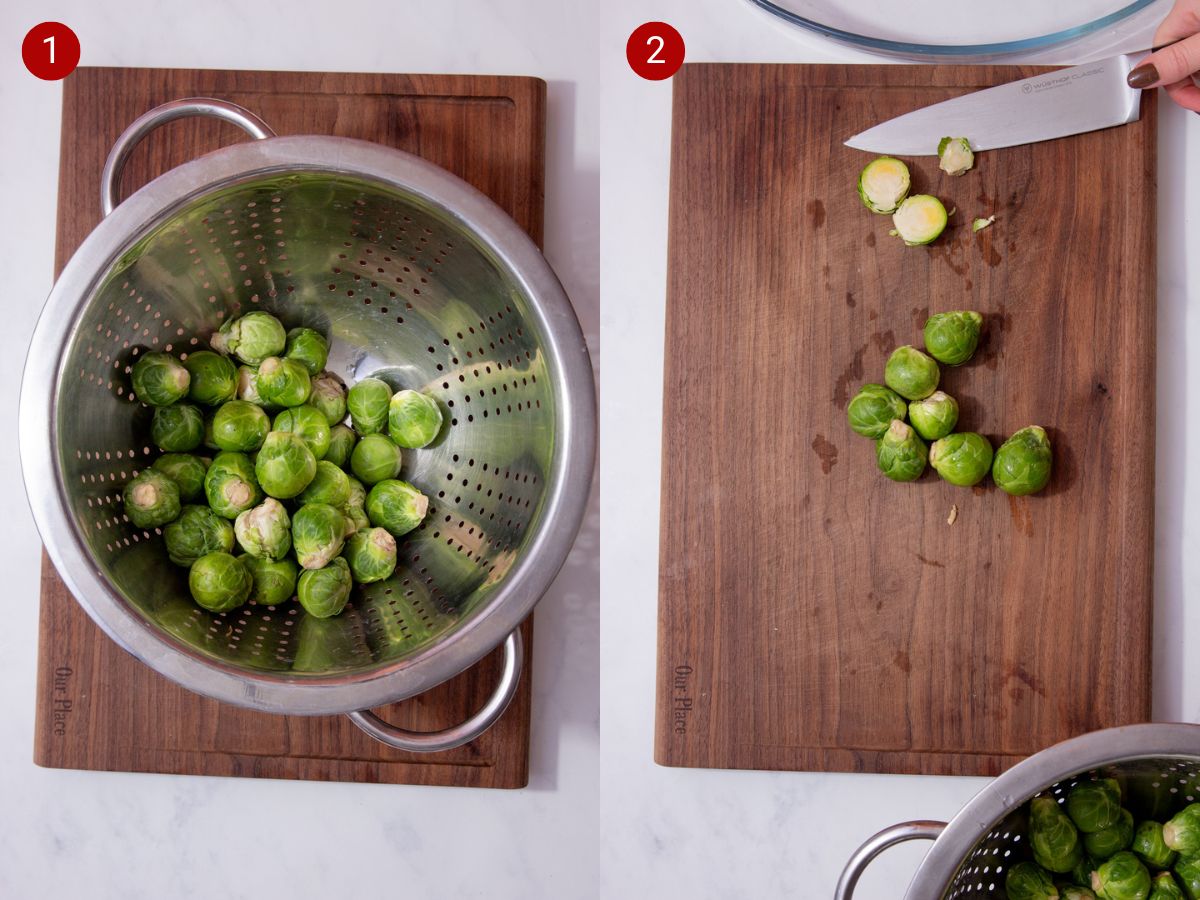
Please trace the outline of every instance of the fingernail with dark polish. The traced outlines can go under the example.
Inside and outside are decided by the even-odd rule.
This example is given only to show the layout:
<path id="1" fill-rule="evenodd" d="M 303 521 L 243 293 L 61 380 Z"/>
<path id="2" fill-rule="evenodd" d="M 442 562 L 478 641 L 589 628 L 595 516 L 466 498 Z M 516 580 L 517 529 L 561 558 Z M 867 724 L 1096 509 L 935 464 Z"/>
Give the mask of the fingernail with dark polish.
<path id="1" fill-rule="evenodd" d="M 1130 87 L 1142 89 L 1150 86 L 1159 81 L 1159 75 L 1154 65 L 1150 64 L 1144 64 L 1132 70 L 1127 77 L 1127 82 Z"/>

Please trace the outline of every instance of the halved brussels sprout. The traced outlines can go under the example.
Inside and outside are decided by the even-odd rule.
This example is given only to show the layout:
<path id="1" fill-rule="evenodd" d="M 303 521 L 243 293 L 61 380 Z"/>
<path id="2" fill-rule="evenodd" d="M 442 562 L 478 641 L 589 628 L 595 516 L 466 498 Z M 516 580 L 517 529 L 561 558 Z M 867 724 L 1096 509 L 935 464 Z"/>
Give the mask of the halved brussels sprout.
<path id="1" fill-rule="evenodd" d="M 184 452 L 194 449 L 200 445 L 204 437 L 205 431 L 204 417 L 198 407 L 188 404 L 178 404 L 170 406 L 155 407 L 151 425 L 151 439 L 156 446 L 167 452 Z"/>
<path id="2" fill-rule="evenodd" d="M 263 606 L 278 606 L 284 604 L 295 595 L 299 570 L 295 560 L 288 558 L 275 560 L 247 555 L 239 558 L 251 574 L 253 586 L 249 598 L 250 602 Z"/>
<path id="3" fill-rule="evenodd" d="M 443 415 L 438 403 L 434 398 L 416 391 L 403 390 L 396 393 L 390 400 L 388 427 L 390 437 L 400 447 L 413 449 L 425 447 L 435 439 L 442 427 Z"/>
<path id="4" fill-rule="evenodd" d="M 910 425 L 896 418 L 892 422 L 884 436 L 877 442 L 876 451 L 878 468 L 891 480 L 901 482 L 915 481 L 923 473 L 928 457 L 927 447 Z"/>
<path id="5" fill-rule="evenodd" d="M 1163 829 L 1163 840 L 1169 848 L 1178 852 L 1181 856 L 1188 857 L 1200 855 L 1200 803 L 1191 803 L 1165 823 Z"/>
<path id="6" fill-rule="evenodd" d="M 206 506 L 190 505 L 183 507 L 178 518 L 163 528 L 163 538 L 170 560 L 177 565 L 189 567 L 202 557 L 215 552 L 231 553 L 234 543 L 234 530 L 230 522 Z"/>
<path id="7" fill-rule="evenodd" d="M 1030 426 L 1018 431 L 1002 444 L 995 454 L 992 473 L 996 485 L 1011 495 L 1021 496 L 1035 493 L 1045 488 L 1051 478 L 1052 452 L 1047 433 L 1039 426 Z"/>
<path id="8" fill-rule="evenodd" d="M 929 463 L 944 480 L 954 485 L 968 487 L 977 484 L 986 477 L 991 468 L 993 453 L 990 443 L 983 435 L 969 432 L 951 434 L 932 443 L 929 452 Z"/>
<path id="9" fill-rule="evenodd" d="M 253 311 L 223 324 L 218 332 L 212 336 L 211 342 L 214 349 L 236 356 L 241 362 L 256 366 L 268 357 L 280 355 L 284 350 L 286 342 L 286 333 L 280 321 L 271 314 L 261 311 Z"/>
<path id="10" fill-rule="evenodd" d="M 180 513 L 180 494 L 178 485 L 168 475 L 149 467 L 129 481 L 123 490 L 124 512 L 134 526 L 145 529 L 158 527 L 173 521 Z"/>
<path id="11" fill-rule="evenodd" d="M 900 203 L 893 216 L 894 233 L 902 238 L 907 246 L 917 246 L 929 244 L 938 238 L 944 230 L 948 221 L 948 215 L 944 206 L 939 199 L 930 195 L 914 195 L 908 197 Z"/>
<path id="12" fill-rule="evenodd" d="M 881 156 L 867 164 L 861 172 L 858 181 L 858 193 L 864 205 L 873 212 L 880 214 L 892 214 L 910 190 L 911 180 L 909 170 L 901 160 L 886 156 Z"/>
<path id="13" fill-rule="evenodd" d="M 883 385 L 870 383 L 864 385 L 848 405 L 847 416 L 850 426 L 856 433 L 876 440 L 882 437 L 894 419 L 904 420 L 907 407 L 905 401 L 897 394 Z"/>
<path id="14" fill-rule="evenodd" d="M 962 175 L 973 167 L 974 154 L 967 139 L 961 137 L 957 138 L 943 137 L 938 145 L 939 168 L 948 174 L 954 176 Z"/>
<path id="15" fill-rule="evenodd" d="M 329 344 L 323 335 L 312 329 L 300 327 L 291 329 L 287 334 L 286 346 L 284 357 L 302 364 L 311 377 L 325 368 L 328 356 Z"/>
<path id="16" fill-rule="evenodd" d="M 1129 848 L 1134 835 L 1134 821 L 1132 816 L 1127 810 L 1121 809 L 1116 822 L 1108 827 L 1099 831 L 1083 834 L 1084 849 L 1094 857 L 1101 860 L 1108 859 L 1118 852 Z"/>
<path id="17" fill-rule="evenodd" d="M 979 312 L 968 310 L 959 310 L 934 314 L 926 321 L 923 333 L 926 350 L 935 360 L 947 365 L 961 365 L 971 358 L 978 346 L 982 330 L 983 318 Z"/>
<path id="18" fill-rule="evenodd" d="M 375 484 L 381 481 L 394 478 L 399 474 L 402 464 L 402 450 L 388 437 L 381 434 L 367 434 L 358 441 L 351 454 L 351 472 L 365 484 Z"/>
<path id="19" fill-rule="evenodd" d="M 280 432 L 288 432 L 298 434 L 306 443 L 316 459 L 321 460 L 327 453 L 331 437 L 331 430 L 324 416 L 315 407 L 306 404 L 285 410 L 277 415 L 271 429 Z"/>
<path id="20" fill-rule="evenodd" d="M 1077 865 L 1083 854 L 1083 846 L 1076 827 L 1054 798 L 1048 797 L 1038 797 L 1031 801 L 1030 812 L 1029 838 L 1034 861 L 1043 868 L 1053 873 L 1068 873 Z"/>
<path id="21" fill-rule="evenodd" d="M 194 562 L 189 572 L 189 587 L 194 600 L 202 607 L 213 612 L 229 611 L 243 605 L 248 598 L 253 584 L 251 574 L 242 562 L 228 552 L 216 552 L 205 555 Z"/>
<path id="22" fill-rule="evenodd" d="M 345 383 L 333 372 L 323 371 L 312 378 L 312 392 L 308 402 L 321 412 L 330 426 L 334 426 L 345 418 L 347 412 Z"/>
<path id="23" fill-rule="evenodd" d="M 348 475 L 328 460 L 320 460 L 313 479 L 297 499 L 303 504 L 322 503 L 341 508 L 348 501 L 351 489 Z"/>
<path id="24" fill-rule="evenodd" d="M 354 580 L 360 583 L 371 583 L 389 578 L 395 570 L 397 558 L 397 547 L 395 538 L 384 528 L 377 527 L 353 533 L 346 542 L 344 555 L 348 562 Z"/>
<path id="25" fill-rule="evenodd" d="M 374 485 L 367 496 L 366 511 L 371 524 L 387 529 L 394 537 L 403 536 L 420 525 L 428 509 L 428 498 L 412 485 L 400 480 L 384 480 Z"/>
<path id="26" fill-rule="evenodd" d="M 205 481 L 205 493 L 210 506 L 214 511 L 228 519 L 235 519 L 242 512 L 253 507 L 263 499 L 263 494 L 256 476 L 255 467 L 248 456 L 240 452 L 223 451 L 215 457 L 206 474 Z"/>
<path id="27" fill-rule="evenodd" d="M 269 357 L 260 364 L 255 381 L 256 388 L 260 396 L 266 403 L 284 407 L 294 407 L 305 403 L 311 392 L 311 380 L 308 372 L 304 365 L 293 359 L 274 357 Z"/>
<path id="28" fill-rule="evenodd" d="M 163 407 L 176 403 L 188 395 L 190 384 L 190 374 L 185 365 L 168 353 L 160 352 L 150 352 L 141 356 L 133 365 L 131 371 L 131 380 L 134 393 L 137 398 L 150 406 Z"/>
<path id="29" fill-rule="evenodd" d="M 360 435 L 379 433 L 385 429 L 388 423 L 389 407 L 392 394 L 391 389 L 387 383 L 377 378 L 364 378 L 350 387 L 347 397 L 347 405 L 354 429 Z"/>
<path id="30" fill-rule="evenodd" d="M 291 546 L 290 518 L 286 510 L 278 500 L 268 496 L 262 503 L 239 514 L 235 521 L 235 532 L 239 545 L 249 556 L 273 559 L 280 559 L 287 554 Z"/>
<path id="31" fill-rule="evenodd" d="M 1136 828 L 1130 848 L 1144 863 L 1156 869 L 1169 869 L 1177 859 L 1178 853 L 1166 845 L 1163 834 L 1163 825 L 1153 820 L 1148 820 L 1140 823 Z"/>
<path id="32" fill-rule="evenodd" d="M 1187 900 L 1186 896 L 1179 886 L 1171 872 L 1163 871 L 1153 878 L 1151 890 L 1147 900 Z"/>
<path id="33" fill-rule="evenodd" d="M 255 473 L 259 483 L 267 494 L 278 499 L 289 499 L 298 495 L 305 489 L 315 476 L 317 461 L 305 441 L 296 433 L 273 431 L 267 435 L 255 461 Z"/>
<path id="34" fill-rule="evenodd" d="M 1121 796 L 1119 783 L 1112 779 L 1081 781 L 1071 788 L 1066 799 L 1066 811 L 1079 830 L 1084 833 L 1096 832 L 1114 825 L 1120 816 L 1121 806 Z"/>
<path id="35" fill-rule="evenodd" d="M 1092 888 L 1102 900 L 1146 900 L 1151 890 L 1151 879 L 1149 873 L 1139 859 L 1131 852 L 1121 851 L 1099 866 L 1092 876 Z"/>
<path id="36" fill-rule="evenodd" d="M 303 569 L 317 569 L 327 565 L 329 561 L 341 553 L 345 537 L 345 518 L 341 510 L 328 504 L 310 503 L 302 506 L 296 511 L 293 519 L 292 538 L 298 561 Z"/>
<path id="37" fill-rule="evenodd" d="M 1172 870 L 1185 896 L 1190 900 L 1200 900 L 1200 856 L 1192 857 L 1181 857 L 1177 861 Z"/>
<path id="38" fill-rule="evenodd" d="M 888 387 L 909 401 L 925 398 L 934 393 L 940 380 L 940 369 L 933 359 L 914 347 L 906 345 L 898 348 L 891 354 L 885 367 L 885 382 Z"/>
<path id="39" fill-rule="evenodd" d="M 1009 868 L 1005 882 L 1005 887 L 1008 900 L 1057 900 L 1059 893 L 1049 875 L 1033 862 L 1024 861 Z"/>
<path id="40" fill-rule="evenodd" d="M 922 438 L 928 441 L 936 441 L 952 433 L 958 420 L 959 412 L 958 405 L 954 398 L 941 391 L 936 391 L 928 397 L 908 403 L 908 416 L 913 427 Z"/>
<path id="41" fill-rule="evenodd" d="M 337 557 L 321 568 L 307 569 L 300 574 L 298 585 L 298 600 L 309 615 L 319 618 L 327 618 L 338 614 L 343 610 L 349 598 L 353 582 L 349 566 L 345 558 Z"/>
<path id="42" fill-rule="evenodd" d="M 228 358 L 210 350 L 200 350 L 190 353 L 183 363 L 190 375 L 189 398 L 196 403 L 208 406 L 215 406 L 235 398 L 238 381 L 237 368 Z"/>
<path id="43" fill-rule="evenodd" d="M 245 400 L 232 400 L 224 403 L 215 411 L 212 423 L 212 439 L 220 449 L 225 450 L 247 452 L 259 449 L 271 427 L 270 419 L 260 406 Z"/>
<path id="44" fill-rule="evenodd" d="M 203 496 L 204 477 L 210 461 L 192 454 L 182 453 L 166 453 L 155 460 L 151 467 L 173 479 L 179 488 L 180 498 L 185 503 L 193 501 Z"/>
<path id="45" fill-rule="evenodd" d="M 358 439 L 356 434 L 349 426 L 342 424 L 336 424 L 330 430 L 330 436 L 329 445 L 323 458 L 344 470 L 348 467 L 352 452 Z"/>

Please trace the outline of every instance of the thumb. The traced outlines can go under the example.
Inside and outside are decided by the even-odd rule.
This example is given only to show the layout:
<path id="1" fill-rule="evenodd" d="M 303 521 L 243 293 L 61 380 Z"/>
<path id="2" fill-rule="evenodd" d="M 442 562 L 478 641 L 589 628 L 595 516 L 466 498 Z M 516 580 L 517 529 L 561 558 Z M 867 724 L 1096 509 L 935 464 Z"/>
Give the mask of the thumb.
<path id="1" fill-rule="evenodd" d="M 1162 85 L 1174 84 L 1188 78 L 1191 74 L 1200 70 L 1200 32 L 1154 52 L 1129 73 L 1128 84 L 1135 88 L 1147 89 Z"/>

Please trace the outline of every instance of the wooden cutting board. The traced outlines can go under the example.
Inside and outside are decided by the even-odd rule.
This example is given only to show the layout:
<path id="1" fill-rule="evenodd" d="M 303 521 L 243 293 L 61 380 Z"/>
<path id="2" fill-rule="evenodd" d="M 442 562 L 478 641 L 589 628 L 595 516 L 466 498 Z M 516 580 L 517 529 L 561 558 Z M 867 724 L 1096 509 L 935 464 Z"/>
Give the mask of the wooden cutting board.
<path id="1" fill-rule="evenodd" d="M 691 65 L 675 77 L 662 479 L 657 761 L 672 766 L 993 775 L 1046 745 L 1090 730 L 1145 720 L 1150 716 L 1155 376 L 1155 95 L 1146 94 L 1138 124 L 978 155 L 975 169 L 958 179 L 939 173 L 934 157 L 910 159 L 915 192 L 935 193 L 958 210 L 945 234 L 929 248 L 908 248 L 889 234 L 891 218 L 868 213 L 855 193 L 857 174 L 871 156 L 843 146 L 844 139 L 878 122 L 931 103 L 1041 71 L 1006 67 Z M 872 443 L 849 430 L 844 407 L 862 383 L 882 380 L 886 358 L 897 345 L 918 344 L 929 312 L 972 307 L 986 314 L 986 339 L 973 362 L 943 375 L 943 388 L 961 401 L 961 429 L 979 431 L 997 443 L 1024 425 L 1042 424 L 1052 436 L 1056 467 L 1050 487 L 1038 497 L 1012 498 L 992 486 L 956 489 L 929 472 L 916 484 L 894 484 L 876 471 Z M 996 224 L 973 235 L 970 221 L 993 214 Z"/>
<path id="2" fill-rule="evenodd" d="M 532 620 L 525 624 L 526 672 L 511 707 L 492 729 L 465 748 L 434 754 L 405 754 L 373 741 L 343 717 L 283 717 L 253 712 L 205 699 L 176 686 L 123 652 L 90 621 L 44 557 L 42 576 L 38 687 L 34 761 L 43 767 L 509 788 L 527 785 L 531 696 Z M 99 174 L 109 147 L 130 121 L 157 104 L 193 95 L 229 99 L 260 115 L 279 134 L 337 135 L 373 141 L 416 153 L 465 179 L 501 205 L 541 245 L 543 227 L 545 83 L 533 78 L 80 68 L 64 82 L 56 261 L 56 273 L 99 220 Z M 411 729 L 431 730 L 459 723 L 483 705 L 498 680 L 501 656 L 497 651 L 468 672 L 417 698 L 377 710 L 386 721 Z M 246 137 L 232 125 L 188 118 L 154 131 L 133 153 L 125 172 L 123 196 L 177 164 Z"/>

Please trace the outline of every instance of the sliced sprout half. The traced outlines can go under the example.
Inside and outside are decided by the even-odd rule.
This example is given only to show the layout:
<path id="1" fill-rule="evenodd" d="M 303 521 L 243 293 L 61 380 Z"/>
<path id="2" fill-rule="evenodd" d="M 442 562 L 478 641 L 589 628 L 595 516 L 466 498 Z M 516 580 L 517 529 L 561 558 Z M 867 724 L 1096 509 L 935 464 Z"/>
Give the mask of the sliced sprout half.
<path id="1" fill-rule="evenodd" d="M 860 174 L 858 182 L 858 193 L 865 206 L 873 212 L 880 214 L 892 214 L 906 196 L 911 186 L 910 172 L 904 162 L 892 157 L 882 156 L 867 164 Z"/>
<path id="2" fill-rule="evenodd" d="M 940 236 L 945 228 L 948 220 L 948 213 L 940 200 L 932 195 L 920 194 L 911 196 L 901 202 L 892 217 L 896 234 L 909 246 L 917 246 L 929 244 Z"/>
<path id="3" fill-rule="evenodd" d="M 962 175 L 973 167 L 974 159 L 974 154 L 967 139 L 961 138 L 943 137 L 938 145 L 939 167 L 943 172 L 953 176 Z"/>

